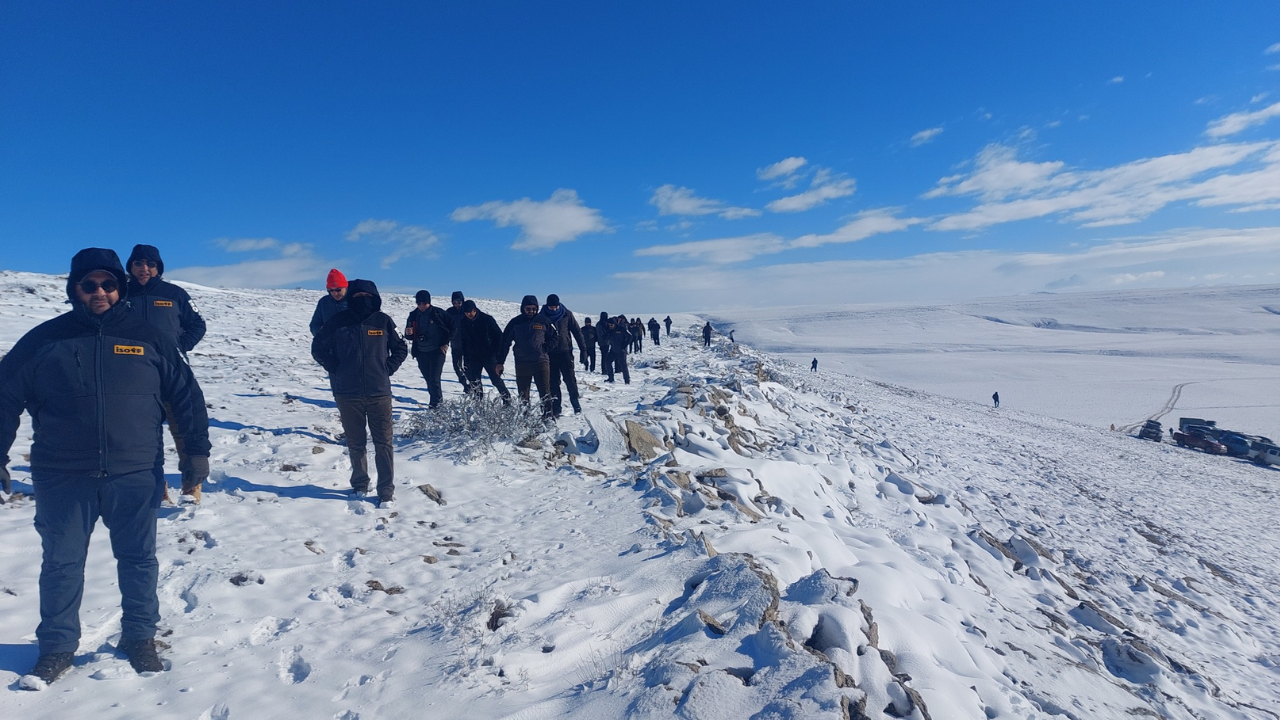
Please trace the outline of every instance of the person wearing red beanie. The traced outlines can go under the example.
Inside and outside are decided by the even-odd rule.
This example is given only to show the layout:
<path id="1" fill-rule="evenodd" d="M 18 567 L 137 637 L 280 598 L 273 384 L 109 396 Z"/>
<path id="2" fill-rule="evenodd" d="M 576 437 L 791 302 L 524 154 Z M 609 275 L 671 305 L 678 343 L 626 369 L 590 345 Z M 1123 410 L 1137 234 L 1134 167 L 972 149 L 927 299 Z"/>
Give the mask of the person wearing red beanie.
<path id="1" fill-rule="evenodd" d="M 310 332 L 314 338 L 327 321 L 339 312 L 346 309 L 348 305 L 346 297 L 348 282 L 344 274 L 335 268 L 329 271 L 326 282 L 327 294 L 319 300 L 309 325 Z"/>

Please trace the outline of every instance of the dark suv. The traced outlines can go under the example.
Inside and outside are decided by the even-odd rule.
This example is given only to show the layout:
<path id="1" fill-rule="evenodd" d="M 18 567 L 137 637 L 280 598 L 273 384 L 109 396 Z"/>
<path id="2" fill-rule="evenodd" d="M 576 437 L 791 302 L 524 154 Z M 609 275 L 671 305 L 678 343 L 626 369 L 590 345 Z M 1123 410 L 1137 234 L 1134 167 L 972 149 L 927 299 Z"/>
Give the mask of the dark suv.
<path id="1" fill-rule="evenodd" d="M 1137 437 L 1144 439 L 1151 440 L 1157 442 L 1161 442 L 1163 434 L 1162 424 L 1158 421 L 1152 420 L 1146 420 Z"/>

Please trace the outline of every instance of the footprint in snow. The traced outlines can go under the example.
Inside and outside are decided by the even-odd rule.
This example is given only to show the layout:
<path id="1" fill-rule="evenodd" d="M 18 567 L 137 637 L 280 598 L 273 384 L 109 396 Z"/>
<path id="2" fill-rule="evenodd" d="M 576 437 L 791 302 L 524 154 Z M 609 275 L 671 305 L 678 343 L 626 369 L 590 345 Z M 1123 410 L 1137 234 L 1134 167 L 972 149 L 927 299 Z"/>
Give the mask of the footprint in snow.
<path id="1" fill-rule="evenodd" d="M 312 671 L 311 665 L 301 656 L 303 645 L 297 645 L 290 649 L 281 651 L 279 663 L 279 678 L 283 684 L 292 685 L 305 681 Z"/>

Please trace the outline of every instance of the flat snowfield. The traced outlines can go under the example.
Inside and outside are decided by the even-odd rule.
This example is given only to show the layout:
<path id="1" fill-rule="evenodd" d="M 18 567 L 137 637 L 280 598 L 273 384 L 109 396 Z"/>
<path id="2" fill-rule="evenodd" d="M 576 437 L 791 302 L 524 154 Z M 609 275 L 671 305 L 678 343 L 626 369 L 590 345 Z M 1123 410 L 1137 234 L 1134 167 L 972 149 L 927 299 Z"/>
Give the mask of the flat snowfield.
<path id="1" fill-rule="evenodd" d="M 92 541 L 82 613 L 83 637 L 73 670 L 41 692 L 18 689 L 37 654 L 39 548 L 27 461 L 33 431 L 26 417 L 12 452 L 16 495 L 0 505 L 0 698 L 3 718 L 329 718 L 344 720 L 387 718 L 875 718 L 1280 718 L 1280 536 L 1273 527 L 1280 471 L 1028 412 L 1015 389 L 1004 409 L 824 370 L 813 372 L 755 348 L 718 339 L 704 351 L 694 316 L 678 316 L 674 336 L 633 356 L 632 383 L 605 384 L 597 373 L 579 375 L 584 413 L 531 436 L 476 422 L 446 368 L 447 412 L 426 413 L 423 383 L 411 361 L 395 377 L 397 507 L 386 511 L 346 493 L 350 468 L 326 377 L 310 358 L 307 324 L 318 293 L 190 288 L 211 329 L 190 359 L 210 406 L 213 472 L 200 507 L 163 508 L 158 519 L 164 673 L 141 678 L 115 650 L 120 615 L 114 565 L 104 529 Z M 61 278 L 10 272 L 0 274 L 0 354 L 33 325 L 67 310 Z M 1232 355 L 1265 358 L 1275 337 L 1259 330 L 1233 346 Z M 831 335 L 809 330 L 814 345 L 837 348 L 847 327 L 828 323 Z M 390 295 L 384 309 L 401 322 L 412 299 Z M 515 310 L 510 304 L 480 303 L 504 323 Z M 1195 302 L 1174 327 L 1199 327 Z M 1083 389 L 1090 379 L 1088 362 L 1069 377 Z M 176 457 L 169 455 L 168 481 L 177 485 Z M 1140 419 L 1161 405 L 1120 416 Z"/>
<path id="2" fill-rule="evenodd" d="M 822 368 L 989 405 L 992 393 L 999 391 L 1003 406 L 1102 427 L 1126 427 L 1151 417 L 1176 424 L 1178 416 L 1218 419 L 1220 425 L 1274 438 L 1280 437 L 1280 286 L 1260 286 L 1018 296 L 952 304 L 789 307 L 712 313 L 711 318 L 721 331 L 735 330 L 735 338 L 804 365 L 817 356 Z"/>

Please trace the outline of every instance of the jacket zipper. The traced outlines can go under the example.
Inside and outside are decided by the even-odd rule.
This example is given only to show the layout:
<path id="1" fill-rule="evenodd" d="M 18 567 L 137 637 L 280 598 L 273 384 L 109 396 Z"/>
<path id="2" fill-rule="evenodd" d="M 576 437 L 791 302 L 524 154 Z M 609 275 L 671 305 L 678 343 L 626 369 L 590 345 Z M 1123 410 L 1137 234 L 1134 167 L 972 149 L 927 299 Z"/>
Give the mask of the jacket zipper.
<path id="1" fill-rule="evenodd" d="M 97 356 L 95 367 L 99 438 L 100 446 L 99 450 L 100 462 L 99 477 L 107 476 L 108 457 L 107 452 L 105 397 L 103 366 L 105 362 L 105 341 L 102 324 L 100 320 L 97 335 Z"/>

